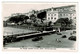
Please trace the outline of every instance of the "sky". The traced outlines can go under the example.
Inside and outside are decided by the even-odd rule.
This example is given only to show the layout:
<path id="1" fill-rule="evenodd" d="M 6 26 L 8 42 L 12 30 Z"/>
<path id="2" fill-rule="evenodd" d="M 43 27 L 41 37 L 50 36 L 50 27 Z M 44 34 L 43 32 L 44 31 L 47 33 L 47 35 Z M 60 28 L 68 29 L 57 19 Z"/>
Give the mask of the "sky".
<path id="1" fill-rule="evenodd" d="M 3 20 L 5 20 L 8 18 L 4 18 L 12 15 L 10 14 L 14 13 L 26 13 L 32 10 L 38 10 L 45 9 L 53 7 L 58 7 L 63 6 L 74 5 L 76 3 L 2 3 L 2 16 Z"/>

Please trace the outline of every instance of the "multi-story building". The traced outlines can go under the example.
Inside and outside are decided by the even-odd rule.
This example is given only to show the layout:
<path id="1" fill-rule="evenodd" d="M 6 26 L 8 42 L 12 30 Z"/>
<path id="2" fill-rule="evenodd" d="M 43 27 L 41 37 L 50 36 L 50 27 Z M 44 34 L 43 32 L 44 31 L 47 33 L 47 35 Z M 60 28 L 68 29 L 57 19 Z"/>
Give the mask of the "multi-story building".
<path id="1" fill-rule="evenodd" d="M 58 11 L 48 11 L 46 17 L 47 15 L 46 19 L 49 21 L 55 22 L 58 18 Z"/>
<path id="2" fill-rule="evenodd" d="M 72 19 L 74 25 L 76 25 L 76 11 L 75 7 L 77 7 L 75 5 L 71 5 L 69 6 L 65 6 L 53 8 L 45 9 L 47 10 L 46 19 L 46 20 L 54 22 L 58 21 L 56 20 L 60 18 L 65 18 Z"/>

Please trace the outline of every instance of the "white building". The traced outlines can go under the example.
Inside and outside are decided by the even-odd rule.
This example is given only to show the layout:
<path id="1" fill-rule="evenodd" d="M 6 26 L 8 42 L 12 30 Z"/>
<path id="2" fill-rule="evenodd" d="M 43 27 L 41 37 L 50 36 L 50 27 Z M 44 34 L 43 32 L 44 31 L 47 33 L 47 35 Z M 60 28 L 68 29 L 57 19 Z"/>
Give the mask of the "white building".
<path id="1" fill-rule="evenodd" d="M 73 24 L 77 25 L 76 24 L 76 6 L 75 5 L 72 5 L 68 6 L 64 6 L 60 7 L 52 8 L 47 9 L 46 20 L 52 21 L 54 23 L 55 22 L 60 18 L 65 18 L 72 19 L 73 20 Z"/>
<path id="2" fill-rule="evenodd" d="M 48 11 L 47 14 L 47 20 L 54 22 L 56 22 L 56 21 L 58 18 L 58 11 Z"/>

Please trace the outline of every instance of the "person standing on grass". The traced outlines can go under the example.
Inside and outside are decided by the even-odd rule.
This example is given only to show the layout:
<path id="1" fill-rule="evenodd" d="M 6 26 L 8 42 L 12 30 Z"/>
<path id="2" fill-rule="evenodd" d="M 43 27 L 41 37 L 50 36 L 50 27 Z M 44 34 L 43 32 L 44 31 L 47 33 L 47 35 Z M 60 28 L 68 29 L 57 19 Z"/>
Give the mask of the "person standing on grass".
<path id="1" fill-rule="evenodd" d="M 62 42 L 58 39 L 56 39 L 57 42 Z"/>

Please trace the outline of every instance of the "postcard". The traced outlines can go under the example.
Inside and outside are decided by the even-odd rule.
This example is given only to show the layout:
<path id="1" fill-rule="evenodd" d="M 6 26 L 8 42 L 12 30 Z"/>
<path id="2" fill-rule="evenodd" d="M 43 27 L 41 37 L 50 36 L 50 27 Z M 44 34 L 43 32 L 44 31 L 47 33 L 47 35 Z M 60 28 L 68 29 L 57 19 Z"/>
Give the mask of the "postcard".
<path id="1" fill-rule="evenodd" d="M 78 45 L 77 37 L 78 39 L 77 32 L 77 23 L 75 22 L 77 22 L 76 18 L 77 20 L 77 3 L 69 3 L 65 2 L 67 3 L 62 2 L 62 3 L 47 2 L 43 3 L 39 2 L 34 2 L 30 3 L 26 2 L 19 3 L 15 2 L 2 2 L 2 10 L 3 26 L 3 47 L 2 45 L 3 49 L 1 50 L 6 51 L 32 51 L 36 50 L 34 51 L 77 51 L 77 43 Z"/>

